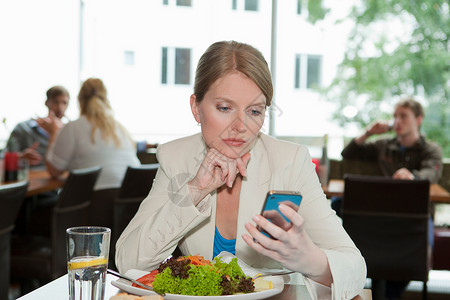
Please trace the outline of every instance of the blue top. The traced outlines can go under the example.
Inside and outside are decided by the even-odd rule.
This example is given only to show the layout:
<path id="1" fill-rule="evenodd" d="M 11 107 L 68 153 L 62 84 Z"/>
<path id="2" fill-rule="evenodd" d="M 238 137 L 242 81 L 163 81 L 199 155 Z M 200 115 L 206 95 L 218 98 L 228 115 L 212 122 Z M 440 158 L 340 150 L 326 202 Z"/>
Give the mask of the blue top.
<path id="1" fill-rule="evenodd" d="M 215 228 L 215 232 L 213 250 L 213 257 L 216 257 L 220 252 L 225 251 L 235 254 L 235 251 L 236 239 L 226 239 L 221 236 L 216 226 Z"/>

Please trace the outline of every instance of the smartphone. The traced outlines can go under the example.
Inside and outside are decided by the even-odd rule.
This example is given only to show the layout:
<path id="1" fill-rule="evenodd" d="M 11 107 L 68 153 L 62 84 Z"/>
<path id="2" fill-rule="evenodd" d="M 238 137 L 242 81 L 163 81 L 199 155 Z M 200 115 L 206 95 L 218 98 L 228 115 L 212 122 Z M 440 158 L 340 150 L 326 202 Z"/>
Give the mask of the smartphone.
<path id="1" fill-rule="evenodd" d="M 301 194 L 299 192 L 289 191 L 277 191 L 271 190 L 267 193 L 264 205 L 261 212 L 261 215 L 277 226 L 287 231 L 292 225 L 290 221 L 287 217 L 283 215 L 279 209 L 279 205 L 283 203 L 297 211 L 301 202 L 302 198 Z M 272 236 L 262 229 L 258 228 L 262 233 L 271 238 L 273 238 Z"/>

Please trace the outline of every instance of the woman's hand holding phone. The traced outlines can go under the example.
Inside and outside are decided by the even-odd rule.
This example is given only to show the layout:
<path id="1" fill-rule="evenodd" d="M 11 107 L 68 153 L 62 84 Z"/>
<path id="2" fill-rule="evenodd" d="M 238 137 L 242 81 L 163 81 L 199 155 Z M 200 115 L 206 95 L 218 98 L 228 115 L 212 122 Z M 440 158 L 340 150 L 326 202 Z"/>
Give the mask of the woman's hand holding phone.
<path id="1" fill-rule="evenodd" d="M 283 215 L 279 209 L 279 204 L 284 204 L 292 208 L 296 211 L 298 211 L 300 203 L 301 203 L 302 197 L 299 192 L 285 191 L 278 191 L 270 190 L 267 194 L 261 213 L 262 216 L 271 222 L 284 230 L 288 230 L 291 226 L 290 221 Z M 257 227 L 262 233 L 269 237 L 272 237 L 266 231 L 262 229 Z"/>
<path id="2" fill-rule="evenodd" d="M 274 209 L 270 210 L 264 210 L 261 214 L 262 216 L 270 221 L 274 224 L 286 231 L 292 227 L 292 223 L 283 216 L 278 210 Z M 290 201 L 282 201 L 279 205 L 283 204 L 292 208 L 293 210 L 298 211 L 299 207 L 299 206 L 294 203 Z M 261 231 L 261 227 L 257 229 Z M 261 232 L 265 233 L 267 232 L 263 231 Z"/>
<path id="3" fill-rule="evenodd" d="M 242 237 L 247 244 L 256 251 L 277 261 L 284 267 L 291 270 L 299 272 L 311 279 L 326 285 L 330 285 L 332 283 L 322 279 L 322 276 L 329 267 L 327 258 L 324 252 L 314 244 L 304 229 L 304 220 L 302 216 L 297 213 L 297 211 L 285 204 L 279 204 L 279 211 L 288 219 L 291 224 L 289 229 L 285 230 L 269 221 L 261 215 L 255 215 L 252 219 L 258 227 L 270 234 L 273 238 L 267 236 L 261 232 L 251 222 L 244 225 L 249 234 L 243 234 Z"/>

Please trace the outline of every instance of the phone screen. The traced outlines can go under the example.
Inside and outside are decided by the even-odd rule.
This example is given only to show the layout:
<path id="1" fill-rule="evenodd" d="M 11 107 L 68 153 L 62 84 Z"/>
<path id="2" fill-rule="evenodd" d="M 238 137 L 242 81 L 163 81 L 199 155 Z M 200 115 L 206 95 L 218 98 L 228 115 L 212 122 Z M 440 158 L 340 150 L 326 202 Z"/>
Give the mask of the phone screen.
<path id="1" fill-rule="evenodd" d="M 297 211 L 302 200 L 302 196 L 298 192 L 282 191 L 276 191 L 271 190 L 267 194 L 264 205 L 262 210 L 261 215 L 277 226 L 287 231 L 292 225 L 287 217 L 283 215 L 279 209 L 279 204 L 283 203 Z M 271 238 L 274 238 L 262 229 L 258 228 L 262 233 Z"/>

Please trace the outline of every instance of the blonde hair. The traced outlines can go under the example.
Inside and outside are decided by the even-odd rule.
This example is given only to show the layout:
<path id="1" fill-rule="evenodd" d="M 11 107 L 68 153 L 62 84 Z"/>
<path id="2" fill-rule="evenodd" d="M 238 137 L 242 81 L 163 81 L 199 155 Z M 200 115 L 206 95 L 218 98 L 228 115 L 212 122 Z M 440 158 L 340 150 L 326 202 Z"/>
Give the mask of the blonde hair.
<path id="1" fill-rule="evenodd" d="M 121 142 L 116 132 L 117 127 L 124 132 L 127 137 L 132 140 L 127 130 L 118 122 L 114 118 L 112 108 L 108 99 L 107 98 L 107 91 L 102 80 L 95 78 L 88 78 L 82 85 L 78 94 L 78 98 L 80 109 L 80 114 L 85 116 L 92 125 L 91 140 L 95 144 L 95 133 L 97 129 L 100 130 L 102 139 L 107 140 L 112 140 L 117 148 L 120 146 Z"/>
<path id="2" fill-rule="evenodd" d="M 201 57 L 197 66 L 194 87 L 194 92 L 197 102 L 201 102 L 212 84 L 217 80 L 232 71 L 238 71 L 244 74 L 254 82 L 262 91 L 266 99 L 266 106 L 270 106 L 273 95 L 273 87 L 272 80 L 268 65 L 261 52 L 252 46 L 234 41 L 221 41 L 211 45 Z"/>

